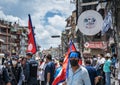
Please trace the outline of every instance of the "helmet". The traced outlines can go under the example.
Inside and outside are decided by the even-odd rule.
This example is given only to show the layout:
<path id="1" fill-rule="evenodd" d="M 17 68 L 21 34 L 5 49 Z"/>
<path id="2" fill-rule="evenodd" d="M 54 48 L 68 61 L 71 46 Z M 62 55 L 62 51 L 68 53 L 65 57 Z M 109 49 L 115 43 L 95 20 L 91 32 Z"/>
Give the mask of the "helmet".
<path id="1" fill-rule="evenodd" d="M 28 56 L 32 56 L 34 54 L 31 52 L 27 52 L 26 55 Z"/>
<path id="2" fill-rule="evenodd" d="M 11 57 L 13 58 L 11 59 L 15 59 L 16 60 L 20 58 L 16 55 Z"/>

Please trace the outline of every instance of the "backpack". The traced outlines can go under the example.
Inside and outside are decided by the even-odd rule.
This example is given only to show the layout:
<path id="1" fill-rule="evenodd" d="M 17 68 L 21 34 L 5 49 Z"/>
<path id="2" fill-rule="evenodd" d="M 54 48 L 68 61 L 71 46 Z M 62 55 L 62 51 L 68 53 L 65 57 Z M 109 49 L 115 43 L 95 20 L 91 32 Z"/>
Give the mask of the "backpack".
<path id="1" fill-rule="evenodd" d="M 36 77 L 37 79 L 37 73 L 38 63 L 34 60 L 35 61 L 31 61 L 29 62 L 30 70 L 30 77 Z"/>

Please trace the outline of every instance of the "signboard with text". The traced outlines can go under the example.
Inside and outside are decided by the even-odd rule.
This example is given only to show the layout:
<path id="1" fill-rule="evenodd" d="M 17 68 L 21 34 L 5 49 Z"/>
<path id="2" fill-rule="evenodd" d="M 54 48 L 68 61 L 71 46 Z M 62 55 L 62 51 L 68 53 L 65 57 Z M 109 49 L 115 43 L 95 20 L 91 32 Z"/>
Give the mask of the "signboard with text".
<path id="1" fill-rule="evenodd" d="M 104 49 L 107 47 L 107 43 L 105 42 L 86 42 L 84 45 L 85 48 L 94 48 L 97 49 L 95 48 Z"/>

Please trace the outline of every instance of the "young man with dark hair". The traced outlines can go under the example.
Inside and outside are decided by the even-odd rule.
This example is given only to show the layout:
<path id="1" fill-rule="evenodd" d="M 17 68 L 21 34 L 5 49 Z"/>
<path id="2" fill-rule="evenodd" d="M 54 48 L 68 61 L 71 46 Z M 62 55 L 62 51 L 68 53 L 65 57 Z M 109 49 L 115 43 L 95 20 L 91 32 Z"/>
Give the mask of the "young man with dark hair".
<path id="1" fill-rule="evenodd" d="M 64 59 L 62 56 L 59 60 L 59 66 L 60 67 L 56 68 L 54 77 L 55 79 L 61 70 L 62 68 L 62 66 Z"/>
<path id="2" fill-rule="evenodd" d="M 52 57 L 49 53 L 47 56 L 46 54 L 46 62 L 47 64 L 45 70 L 45 76 L 44 74 L 45 80 L 45 85 L 52 85 L 52 83 L 54 79 L 55 65 L 52 61 Z"/>
<path id="3" fill-rule="evenodd" d="M 97 72 L 95 68 L 91 66 L 91 60 L 87 59 L 86 61 L 85 59 L 85 64 L 87 71 L 88 71 L 91 82 L 91 85 L 96 85 L 98 82 L 98 77 Z"/>

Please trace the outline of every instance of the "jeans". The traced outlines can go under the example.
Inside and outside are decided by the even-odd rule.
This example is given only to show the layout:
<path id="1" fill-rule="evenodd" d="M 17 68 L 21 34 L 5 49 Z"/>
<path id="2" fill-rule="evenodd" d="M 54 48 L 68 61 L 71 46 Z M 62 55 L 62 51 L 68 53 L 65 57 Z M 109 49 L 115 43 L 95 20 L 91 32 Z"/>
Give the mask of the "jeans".
<path id="1" fill-rule="evenodd" d="M 111 85 L 111 81 L 110 76 L 111 76 L 111 72 L 105 72 L 105 79 L 106 85 Z"/>

